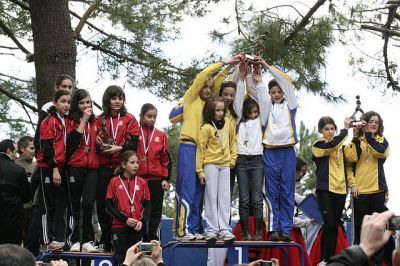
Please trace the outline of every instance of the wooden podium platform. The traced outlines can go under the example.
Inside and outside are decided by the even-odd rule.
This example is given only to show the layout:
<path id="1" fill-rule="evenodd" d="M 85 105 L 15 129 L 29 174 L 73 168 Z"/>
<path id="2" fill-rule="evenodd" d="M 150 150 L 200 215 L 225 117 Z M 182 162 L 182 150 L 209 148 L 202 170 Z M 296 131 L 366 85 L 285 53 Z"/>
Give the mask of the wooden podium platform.
<path id="1" fill-rule="evenodd" d="M 72 252 L 60 252 L 54 251 L 56 252 L 48 252 L 40 254 L 37 258 L 37 260 L 43 261 L 47 259 L 80 259 L 91 260 L 95 263 L 90 265 L 94 266 L 116 266 L 117 262 L 114 256 L 110 253 L 94 253 Z"/>

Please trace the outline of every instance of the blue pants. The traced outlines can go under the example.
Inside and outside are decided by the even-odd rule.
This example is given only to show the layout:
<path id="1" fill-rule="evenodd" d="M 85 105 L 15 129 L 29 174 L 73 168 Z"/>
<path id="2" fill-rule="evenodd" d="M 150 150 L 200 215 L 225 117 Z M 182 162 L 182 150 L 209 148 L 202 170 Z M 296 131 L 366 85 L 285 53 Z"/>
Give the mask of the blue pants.
<path id="1" fill-rule="evenodd" d="M 264 149 L 263 158 L 264 165 L 265 185 L 266 198 L 269 211 L 268 212 L 268 225 L 269 231 L 286 233 L 290 234 L 293 222 L 294 204 L 295 175 L 296 165 L 296 155 L 293 147 L 285 147 L 283 148 L 268 148 Z"/>
<path id="2" fill-rule="evenodd" d="M 204 187 L 200 183 L 196 173 L 196 153 L 197 147 L 194 145 L 180 143 L 178 150 L 177 175 L 176 182 L 176 212 L 175 227 L 177 235 L 181 237 L 189 233 L 203 233 L 202 219 L 201 215 L 203 208 Z"/>

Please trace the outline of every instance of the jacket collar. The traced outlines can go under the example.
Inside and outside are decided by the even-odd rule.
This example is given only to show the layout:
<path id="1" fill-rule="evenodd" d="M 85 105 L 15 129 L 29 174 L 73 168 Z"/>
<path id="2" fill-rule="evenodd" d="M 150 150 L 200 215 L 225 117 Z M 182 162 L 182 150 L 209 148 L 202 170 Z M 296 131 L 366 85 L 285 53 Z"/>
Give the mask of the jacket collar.
<path id="1" fill-rule="evenodd" d="M 0 157 L 1 159 L 5 159 L 10 161 L 13 162 L 12 158 L 7 154 L 3 152 L 0 152 Z"/>

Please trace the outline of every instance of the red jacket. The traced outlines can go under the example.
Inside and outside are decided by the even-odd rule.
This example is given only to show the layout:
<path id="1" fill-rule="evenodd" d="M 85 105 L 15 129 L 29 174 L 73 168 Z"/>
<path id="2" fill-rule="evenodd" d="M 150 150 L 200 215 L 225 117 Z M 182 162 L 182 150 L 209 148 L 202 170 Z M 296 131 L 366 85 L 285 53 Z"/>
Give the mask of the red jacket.
<path id="1" fill-rule="evenodd" d="M 155 128 L 150 128 L 145 125 L 141 125 L 141 133 L 139 136 L 139 141 L 137 151 L 139 162 L 139 167 L 137 175 L 150 180 L 153 179 L 160 179 L 168 177 L 168 165 L 169 161 L 168 154 L 169 150 L 168 141 L 167 135 L 163 132 Z M 145 149 L 147 150 L 147 154 L 145 156 Z"/>
<path id="2" fill-rule="evenodd" d="M 122 146 L 130 140 L 131 136 L 139 136 L 140 134 L 138 123 L 135 117 L 132 114 L 128 113 L 125 115 L 121 115 L 119 119 L 116 117 L 105 117 L 101 115 L 96 118 L 98 130 L 102 138 L 104 143 L 108 143 L 107 136 L 103 133 L 104 131 L 108 132 L 109 136 L 114 141 L 115 145 Z M 119 152 L 109 155 L 99 153 L 99 159 L 100 167 L 116 167 L 120 165 L 120 153 Z M 113 132 L 110 121 L 112 120 L 113 124 L 114 134 L 116 133 L 115 139 L 113 139 Z M 103 120 L 105 123 L 105 128 L 103 125 Z"/>
<path id="3" fill-rule="evenodd" d="M 85 127 L 84 134 L 76 133 L 81 136 L 80 142 L 79 142 L 78 146 L 71 156 L 67 163 L 67 165 L 75 167 L 84 168 L 95 169 L 99 168 L 99 160 L 97 152 L 96 139 L 99 129 L 96 121 L 90 122 L 92 123 L 87 123 Z M 79 126 L 80 122 L 74 122 L 74 126 L 75 132 Z M 86 141 L 88 142 L 86 145 Z"/>
<path id="4" fill-rule="evenodd" d="M 106 199 L 112 199 L 115 207 L 121 213 L 128 218 L 132 218 L 140 221 L 143 217 L 143 211 L 142 202 L 150 200 L 150 194 L 148 186 L 146 180 L 138 176 L 128 179 L 122 175 L 118 176 L 114 176 L 110 181 L 107 190 Z M 114 216 L 112 224 L 112 228 L 124 228 L 128 227 L 124 222 L 115 217 Z M 129 193 L 129 197 L 133 198 L 133 208 L 131 212 L 130 201 L 126 192 L 126 189 Z M 136 181 L 136 187 L 134 186 Z"/>
<path id="5" fill-rule="evenodd" d="M 65 135 L 70 134 L 74 129 L 72 120 L 68 118 L 64 117 L 65 124 L 65 128 L 60 118 L 56 117 L 57 115 L 51 114 L 43 120 L 40 126 L 40 148 L 36 157 L 38 167 L 48 167 L 52 168 L 56 167 L 56 166 L 60 168 L 64 166 L 66 156 L 66 144 L 67 140 Z"/>

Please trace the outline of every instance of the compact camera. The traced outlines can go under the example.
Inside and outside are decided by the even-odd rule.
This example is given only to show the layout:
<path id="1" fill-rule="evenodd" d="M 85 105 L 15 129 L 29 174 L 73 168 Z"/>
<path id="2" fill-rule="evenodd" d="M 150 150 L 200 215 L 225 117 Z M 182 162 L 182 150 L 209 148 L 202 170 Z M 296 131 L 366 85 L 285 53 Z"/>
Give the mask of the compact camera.
<path id="1" fill-rule="evenodd" d="M 400 230 L 400 216 L 395 216 L 391 218 L 388 223 L 387 228 L 389 230 L 394 230 L 392 231 L 399 230 Z"/>
<path id="2" fill-rule="evenodd" d="M 255 56 L 253 55 L 245 54 L 245 57 L 250 63 L 255 64 L 257 63 L 255 59 Z"/>
<path id="3" fill-rule="evenodd" d="M 260 262 L 260 266 L 272 266 L 272 261 L 271 261 L 264 260 Z"/>
<path id="4" fill-rule="evenodd" d="M 152 243 L 142 242 L 139 247 L 139 251 L 145 254 L 149 255 L 151 254 L 153 249 L 153 245 Z"/>

